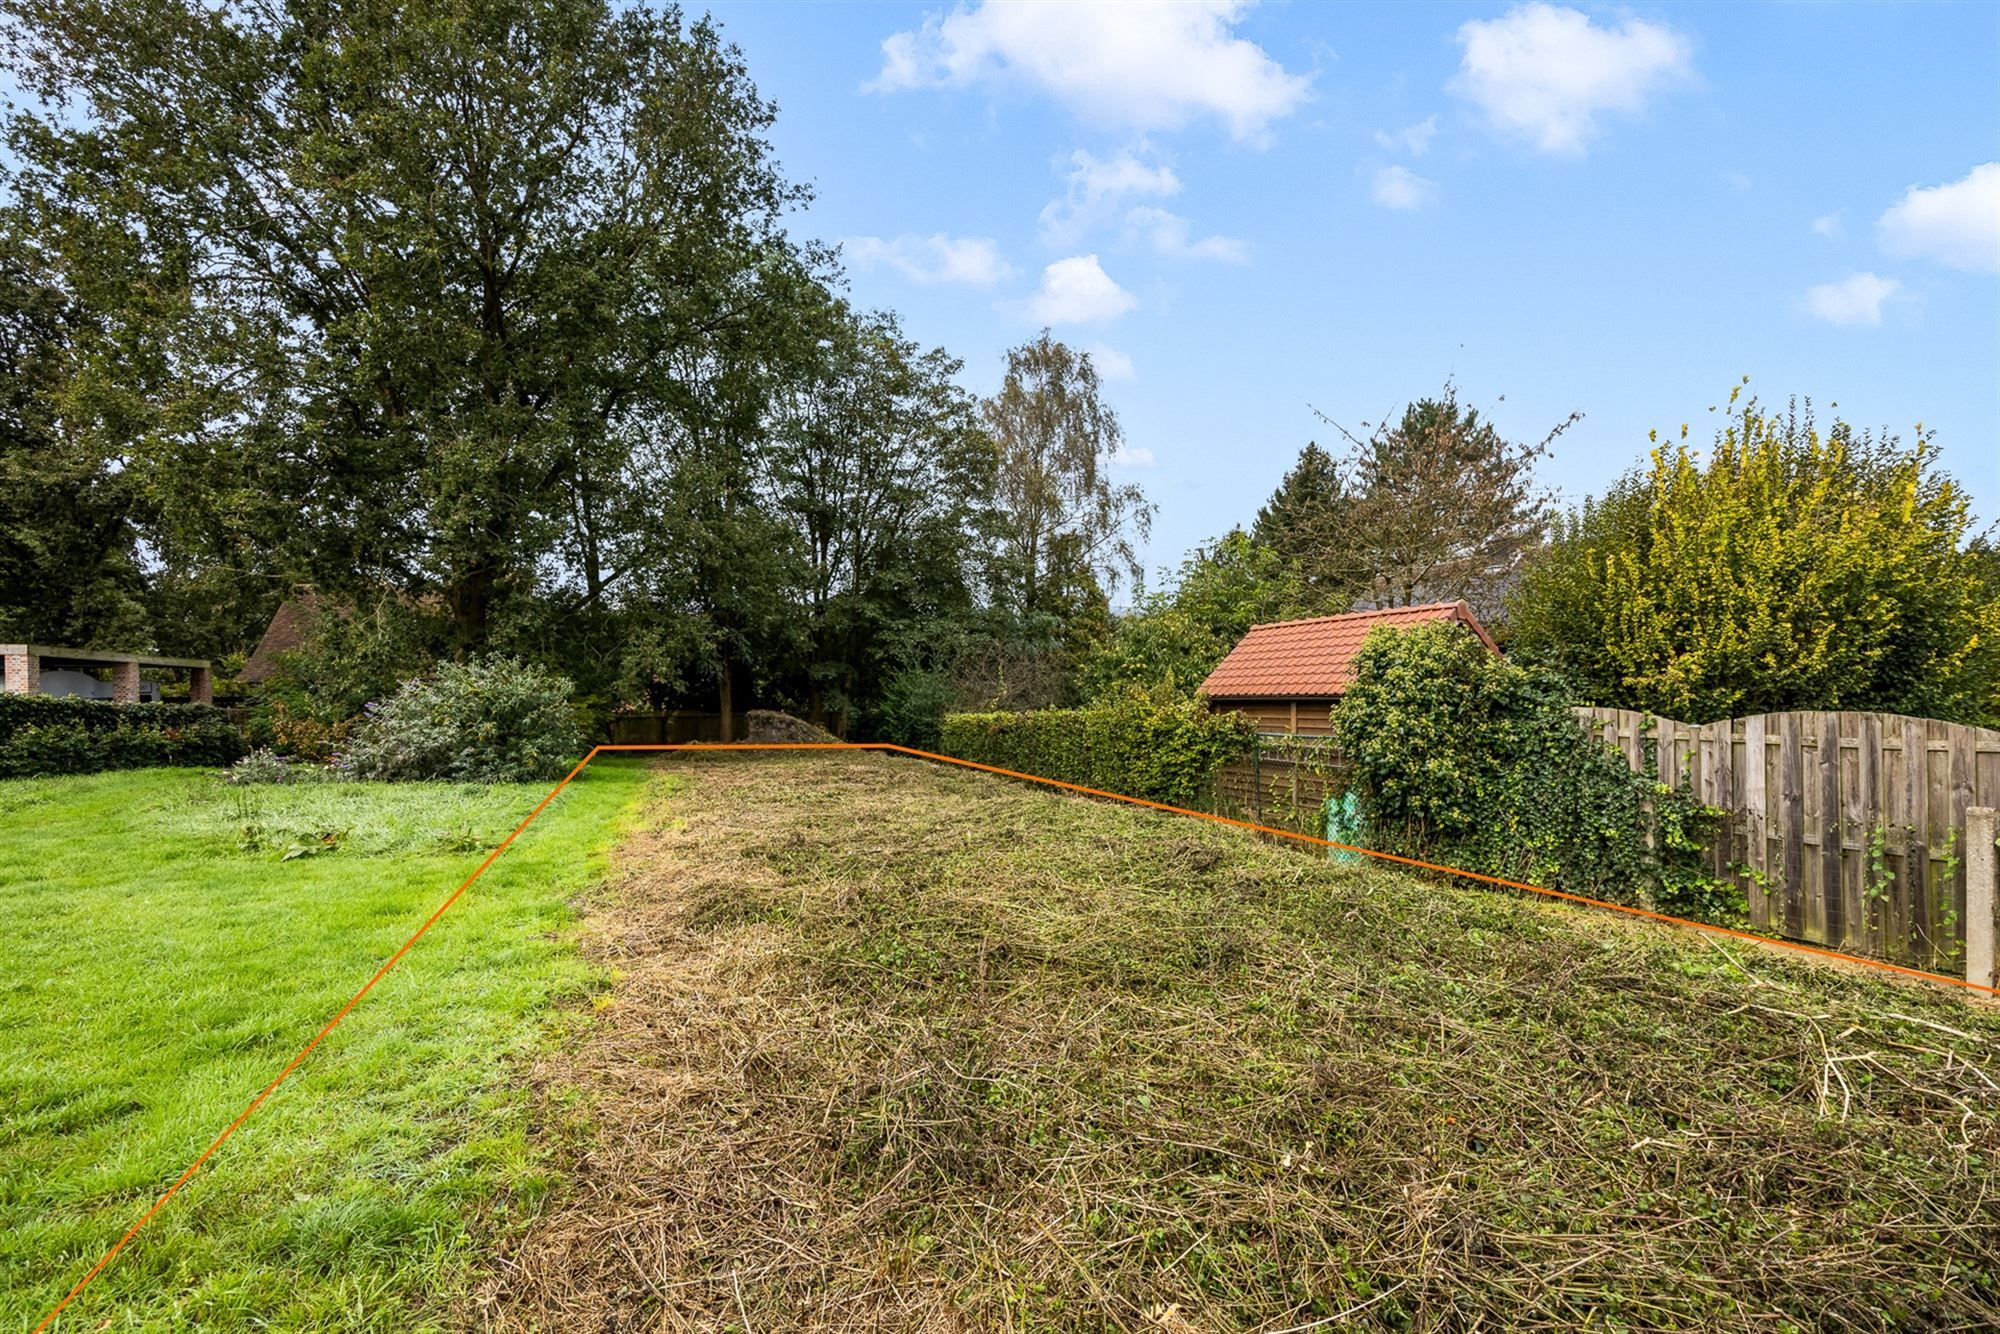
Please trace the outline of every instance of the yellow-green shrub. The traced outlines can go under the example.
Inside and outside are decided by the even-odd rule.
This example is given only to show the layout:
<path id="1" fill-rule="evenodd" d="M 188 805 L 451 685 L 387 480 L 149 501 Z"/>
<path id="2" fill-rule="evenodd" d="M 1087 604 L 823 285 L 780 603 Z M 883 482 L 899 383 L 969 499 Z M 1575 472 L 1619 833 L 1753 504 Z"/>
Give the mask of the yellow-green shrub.
<path id="1" fill-rule="evenodd" d="M 1822 435 L 1807 408 L 1776 414 L 1731 395 L 1732 413 L 1710 450 L 1696 451 L 1683 439 L 1655 450 L 1652 461 L 1560 526 L 1549 552 L 1528 571 L 1508 610 L 1515 651 L 1557 665 L 1596 704 L 1637 708 L 1695 722 L 1791 708 L 1881 710 L 1980 724 L 2000 719 L 2000 602 L 1966 537 L 1971 520 L 1969 498 L 1936 464 L 1936 447 L 1927 434 L 1906 446 L 1834 423 Z"/>

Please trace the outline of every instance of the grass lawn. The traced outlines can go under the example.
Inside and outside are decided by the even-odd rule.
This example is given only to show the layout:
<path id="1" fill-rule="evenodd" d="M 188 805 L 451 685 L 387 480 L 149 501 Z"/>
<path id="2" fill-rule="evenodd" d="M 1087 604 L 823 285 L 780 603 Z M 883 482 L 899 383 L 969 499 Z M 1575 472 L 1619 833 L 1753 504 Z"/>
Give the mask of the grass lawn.
<path id="1" fill-rule="evenodd" d="M 604 1330 L 1471 1330 L 1475 1329 L 1970 1330 L 2000 1325 L 2000 1012 L 1940 990 L 1573 908 L 1324 861 L 1229 830 L 884 756 L 677 759 L 622 856 L 623 876 L 583 925 L 589 955 L 621 973 L 586 1034 L 545 1055 L 541 1077 L 589 1097 L 595 1136 L 479 1297 L 494 1326 Z"/>
<path id="2" fill-rule="evenodd" d="M 542 788 L 371 785 L 228 789 L 209 771 L 160 770 L 0 784 L 0 1328 L 28 1329 L 539 799 Z M 477 1260 L 547 1188 L 546 1152 L 530 1138 L 531 1100 L 519 1078 L 528 1058 L 584 1007 L 557 1005 L 599 989 L 605 976 L 575 950 L 569 902 L 597 878 L 646 778 L 642 767 L 602 760 L 554 804 L 69 1309 L 58 1329 L 422 1329 L 453 1323 Z"/>

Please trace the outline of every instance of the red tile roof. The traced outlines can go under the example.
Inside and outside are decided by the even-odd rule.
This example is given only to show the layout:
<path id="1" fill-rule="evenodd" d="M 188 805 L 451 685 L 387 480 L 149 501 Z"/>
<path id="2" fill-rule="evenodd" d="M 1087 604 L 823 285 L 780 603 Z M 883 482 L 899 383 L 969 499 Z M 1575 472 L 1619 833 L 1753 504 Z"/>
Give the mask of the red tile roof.
<path id="1" fill-rule="evenodd" d="M 1404 627 L 1431 621 L 1457 621 L 1467 626 L 1495 653 L 1499 647 L 1465 602 L 1458 601 L 1255 625 L 1211 673 L 1203 685 L 1204 692 L 1213 699 L 1281 698 L 1329 698 L 1339 696 L 1353 678 L 1352 663 L 1367 633 L 1378 625 Z"/>
<path id="2" fill-rule="evenodd" d="M 237 676 L 240 681 L 253 684 L 263 682 L 276 670 L 278 654 L 298 650 L 305 645 L 312 619 L 318 609 L 318 596 L 309 590 L 280 604 L 255 648 L 246 660 L 244 668 Z"/>

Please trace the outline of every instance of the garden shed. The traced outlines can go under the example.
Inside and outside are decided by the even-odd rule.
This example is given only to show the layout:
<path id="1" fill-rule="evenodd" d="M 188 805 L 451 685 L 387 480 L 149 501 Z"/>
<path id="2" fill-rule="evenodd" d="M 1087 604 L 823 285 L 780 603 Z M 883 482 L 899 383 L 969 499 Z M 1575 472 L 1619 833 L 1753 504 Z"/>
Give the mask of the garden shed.
<path id="1" fill-rule="evenodd" d="M 1380 625 L 1406 627 L 1433 621 L 1456 621 L 1497 654 L 1498 644 L 1464 601 L 1375 610 L 1255 625 L 1210 674 L 1202 686 L 1212 712 L 1235 711 L 1253 717 L 1260 733 L 1324 737 L 1331 734 L 1330 709 L 1353 678 L 1353 662 L 1368 632 Z"/>

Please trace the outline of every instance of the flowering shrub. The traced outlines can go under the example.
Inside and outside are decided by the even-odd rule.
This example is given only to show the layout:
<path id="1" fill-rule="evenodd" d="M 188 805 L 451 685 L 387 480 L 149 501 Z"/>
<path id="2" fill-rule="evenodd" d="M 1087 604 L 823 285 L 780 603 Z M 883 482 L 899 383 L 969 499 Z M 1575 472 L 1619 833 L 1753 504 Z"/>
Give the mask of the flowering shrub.
<path id="1" fill-rule="evenodd" d="M 365 780 L 446 780 L 470 782 L 541 781 L 561 777 L 588 747 L 570 682 L 564 677 L 509 659 L 495 658 L 462 664 L 446 663 L 427 677 L 405 682 L 392 697 L 370 705 L 352 728 L 339 766 L 347 774 Z"/>

